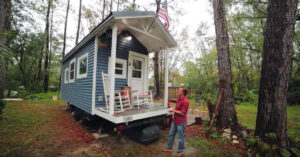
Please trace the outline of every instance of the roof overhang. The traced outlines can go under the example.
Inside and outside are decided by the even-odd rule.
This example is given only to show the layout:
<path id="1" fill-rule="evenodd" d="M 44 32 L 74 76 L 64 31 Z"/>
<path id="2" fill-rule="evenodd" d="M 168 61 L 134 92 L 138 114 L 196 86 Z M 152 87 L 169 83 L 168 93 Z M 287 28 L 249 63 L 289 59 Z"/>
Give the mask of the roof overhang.
<path id="1" fill-rule="evenodd" d="M 166 29 L 165 27 L 159 19 L 154 12 L 144 11 L 133 11 L 129 12 L 113 12 L 109 15 L 97 26 L 78 44 L 63 58 L 63 62 L 67 60 L 71 56 L 80 48 L 89 41 L 97 35 L 100 35 L 105 32 L 109 29 L 111 29 L 114 24 L 117 24 L 118 28 L 118 31 L 128 31 L 138 40 L 142 43 L 149 52 L 159 51 L 165 49 L 176 47 L 177 43 L 176 42 Z"/>

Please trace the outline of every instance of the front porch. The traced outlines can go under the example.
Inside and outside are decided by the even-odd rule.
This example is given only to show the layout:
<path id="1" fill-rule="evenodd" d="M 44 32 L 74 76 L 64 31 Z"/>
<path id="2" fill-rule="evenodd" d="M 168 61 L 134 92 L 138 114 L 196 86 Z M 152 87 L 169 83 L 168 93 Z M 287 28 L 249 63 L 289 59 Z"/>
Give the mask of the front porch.
<path id="1" fill-rule="evenodd" d="M 168 112 L 169 108 L 160 103 L 153 103 L 153 105 L 143 106 L 139 108 L 135 107 L 128 109 L 127 109 L 122 112 L 116 112 L 113 114 L 112 115 L 102 110 L 104 109 L 100 108 L 96 108 L 95 113 L 96 114 L 107 120 L 108 120 L 116 124 L 126 123 L 138 120 L 154 117 L 163 115 L 167 115 L 169 114 Z"/>

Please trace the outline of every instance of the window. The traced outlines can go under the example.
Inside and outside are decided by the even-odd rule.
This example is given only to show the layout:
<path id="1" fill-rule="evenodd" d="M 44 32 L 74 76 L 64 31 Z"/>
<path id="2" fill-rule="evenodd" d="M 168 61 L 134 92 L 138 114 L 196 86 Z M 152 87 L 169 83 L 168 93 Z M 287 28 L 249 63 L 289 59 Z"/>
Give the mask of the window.
<path id="1" fill-rule="evenodd" d="M 67 68 L 65 69 L 64 78 L 64 82 L 66 85 L 69 81 L 69 69 Z"/>
<path id="2" fill-rule="evenodd" d="M 127 67 L 127 61 L 123 59 L 116 58 L 115 71 L 115 78 L 119 78 L 126 79 Z M 109 57 L 109 64 L 110 66 L 111 58 L 111 57 Z"/>
<path id="3" fill-rule="evenodd" d="M 88 65 L 88 54 L 89 53 L 85 54 L 78 58 L 77 63 L 77 78 L 82 78 L 87 77 Z"/>
<path id="4" fill-rule="evenodd" d="M 142 61 L 133 59 L 133 63 L 132 76 L 134 78 L 142 78 Z"/>
<path id="5" fill-rule="evenodd" d="M 77 60 L 74 59 L 70 61 L 69 70 L 69 83 L 71 83 L 75 81 L 75 61 Z"/>

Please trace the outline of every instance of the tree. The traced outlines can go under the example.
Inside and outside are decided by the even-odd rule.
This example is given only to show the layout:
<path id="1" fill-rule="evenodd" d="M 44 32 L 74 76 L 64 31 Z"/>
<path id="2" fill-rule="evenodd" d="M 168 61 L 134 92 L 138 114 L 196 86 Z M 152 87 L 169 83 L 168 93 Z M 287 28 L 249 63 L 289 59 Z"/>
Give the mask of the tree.
<path id="1" fill-rule="evenodd" d="M 79 10 L 78 21 L 77 31 L 76 36 L 76 40 L 75 45 L 79 44 L 78 43 L 79 33 L 80 29 L 81 17 L 81 12 L 82 0 L 80 0 Z"/>
<path id="2" fill-rule="evenodd" d="M 287 99 L 288 81 L 291 70 L 291 52 L 293 48 L 293 44 L 294 28 L 296 17 L 298 0 L 287 0 L 283 1 L 279 0 L 270 0 L 268 5 L 267 14 L 267 22 L 266 26 L 263 50 L 263 58 L 261 74 L 259 93 L 258 109 L 257 116 L 255 134 L 266 140 L 267 139 L 266 135 L 269 133 L 275 133 L 277 141 L 281 147 L 286 148 L 290 147 L 286 131 L 287 117 L 286 111 Z"/>
<path id="3" fill-rule="evenodd" d="M 1 0 L 0 3 L 0 49 L 1 53 L 4 50 L 8 51 L 6 50 L 9 48 L 10 42 L 9 38 L 7 36 L 9 30 L 10 32 L 11 14 L 11 1 L 9 0 Z M 0 54 L 0 99 L 4 98 L 3 97 L 5 85 L 6 74 L 7 68 L 7 64 L 6 59 L 5 59 L 3 54 L 2 54 Z"/>
<path id="4" fill-rule="evenodd" d="M 65 52 L 66 42 L 67 29 L 68 17 L 70 2 L 70 0 L 68 0 L 66 13 L 65 24 L 64 30 L 63 45 L 62 58 L 65 56 Z"/>
<path id="5" fill-rule="evenodd" d="M 158 99 L 159 98 L 160 98 L 161 93 L 160 89 L 159 78 L 159 53 L 160 52 L 156 51 L 154 53 L 153 63 L 154 61 L 154 91 L 155 89 L 154 94 L 154 98 Z M 155 0 L 156 2 L 156 12 L 157 14 L 160 8 L 161 0 Z"/>
<path id="6" fill-rule="evenodd" d="M 227 32 L 226 19 L 225 9 L 223 0 L 213 0 L 214 16 L 215 27 L 216 35 L 216 41 L 218 61 L 219 86 L 220 88 L 224 88 L 224 90 L 222 98 L 220 104 L 217 120 L 217 126 L 220 128 L 226 128 L 237 125 L 237 119 L 236 112 L 234 106 L 234 102 L 232 82 L 232 76 L 230 59 L 229 46 L 229 41 Z"/>
<path id="7" fill-rule="evenodd" d="M 106 4 L 106 0 L 103 0 L 102 14 L 102 20 L 104 20 L 105 14 Z"/>
<path id="8" fill-rule="evenodd" d="M 111 0 L 110 5 L 110 12 L 112 12 L 113 8 L 113 0 Z"/>
<path id="9" fill-rule="evenodd" d="M 133 0 L 132 5 L 132 9 L 135 10 L 136 8 L 135 0 Z"/>
<path id="10" fill-rule="evenodd" d="M 49 81 L 49 53 L 50 35 L 49 37 L 50 33 L 50 26 L 49 28 L 50 19 L 49 21 L 51 7 L 52 5 L 52 0 L 48 0 L 48 6 L 46 18 L 45 39 L 46 37 L 45 44 L 45 52 L 44 69 L 44 92 L 47 92 L 48 91 Z"/>

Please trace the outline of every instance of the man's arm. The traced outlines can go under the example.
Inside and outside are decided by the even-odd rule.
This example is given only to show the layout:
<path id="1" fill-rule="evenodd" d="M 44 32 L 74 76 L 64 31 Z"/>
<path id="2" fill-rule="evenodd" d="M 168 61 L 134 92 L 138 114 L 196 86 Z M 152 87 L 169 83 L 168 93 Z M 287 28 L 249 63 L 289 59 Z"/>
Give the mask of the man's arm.
<path id="1" fill-rule="evenodd" d="M 178 114 L 182 116 L 183 116 L 187 113 L 188 109 L 188 102 L 182 102 L 182 105 L 181 110 L 177 110 L 173 109 L 174 110 L 169 110 L 169 112 L 173 112 Z"/>

